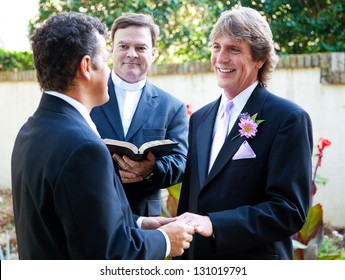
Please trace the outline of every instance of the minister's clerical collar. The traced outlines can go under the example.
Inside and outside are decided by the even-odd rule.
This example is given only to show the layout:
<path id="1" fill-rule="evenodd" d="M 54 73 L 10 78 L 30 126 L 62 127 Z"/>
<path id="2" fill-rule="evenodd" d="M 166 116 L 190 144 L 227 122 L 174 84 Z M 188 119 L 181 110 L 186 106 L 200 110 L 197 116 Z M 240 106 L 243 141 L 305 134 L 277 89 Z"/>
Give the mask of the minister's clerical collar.
<path id="1" fill-rule="evenodd" d="M 116 86 L 126 91 L 136 91 L 140 90 L 145 86 L 146 82 L 146 78 L 136 83 L 128 83 L 120 78 L 120 77 L 116 75 L 114 71 L 112 71 L 112 79 L 115 85 Z"/>

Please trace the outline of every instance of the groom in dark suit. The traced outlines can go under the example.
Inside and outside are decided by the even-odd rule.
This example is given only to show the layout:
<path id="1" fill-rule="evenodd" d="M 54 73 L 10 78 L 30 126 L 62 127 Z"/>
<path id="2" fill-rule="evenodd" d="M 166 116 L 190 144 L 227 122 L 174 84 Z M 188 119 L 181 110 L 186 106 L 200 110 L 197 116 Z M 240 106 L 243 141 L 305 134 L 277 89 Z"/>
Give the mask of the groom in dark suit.
<path id="1" fill-rule="evenodd" d="M 186 170 L 178 209 L 179 219 L 189 223 L 196 227 L 196 234 L 190 248 L 182 257 L 188 259 L 293 259 L 292 235 L 301 229 L 305 221 L 310 203 L 311 177 L 311 159 L 313 146 L 311 121 L 307 113 L 297 105 L 270 93 L 265 87 L 277 61 L 270 29 L 268 24 L 258 12 L 249 8 L 239 8 L 223 13 L 215 25 L 210 37 L 212 44 L 211 62 L 214 68 L 219 86 L 223 91 L 221 97 L 191 115 L 189 137 L 189 147 Z M 230 131 L 227 137 L 220 133 Z"/>
<path id="2" fill-rule="evenodd" d="M 107 81 L 109 74 L 105 36 L 106 32 L 105 26 L 98 20 L 92 17 L 77 13 L 62 13 L 52 17 L 37 30 L 31 39 L 34 59 L 39 85 L 44 91 L 38 108 L 20 130 L 16 139 L 12 156 L 12 181 L 14 216 L 17 238 L 19 259 L 163 259 L 168 255 L 180 255 L 192 239 L 193 228 L 173 219 L 134 217 L 123 190 L 119 176 L 115 172 L 111 156 L 89 115 L 92 108 L 103 104 L 109 99 L 107 91 Z"/>

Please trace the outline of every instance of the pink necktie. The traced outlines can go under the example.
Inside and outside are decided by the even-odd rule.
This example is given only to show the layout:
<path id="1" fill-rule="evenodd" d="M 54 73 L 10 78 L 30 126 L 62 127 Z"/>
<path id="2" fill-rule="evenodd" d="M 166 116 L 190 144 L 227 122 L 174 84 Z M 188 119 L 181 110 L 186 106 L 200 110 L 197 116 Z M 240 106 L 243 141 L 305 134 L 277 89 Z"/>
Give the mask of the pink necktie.
<path id="1" fill-rule="evenodd" d="M 222 147 L 227 136 L 229 131 L 230 111 L 233 105 L 232 101 L 228 100 L 224 105 L 217 117 L 217 126 L 215 134 L 213 140 L 211 150 L 209 166 L 209 171 L 210 171 L 216 158 L 218 155 L 221 148 Z"/>

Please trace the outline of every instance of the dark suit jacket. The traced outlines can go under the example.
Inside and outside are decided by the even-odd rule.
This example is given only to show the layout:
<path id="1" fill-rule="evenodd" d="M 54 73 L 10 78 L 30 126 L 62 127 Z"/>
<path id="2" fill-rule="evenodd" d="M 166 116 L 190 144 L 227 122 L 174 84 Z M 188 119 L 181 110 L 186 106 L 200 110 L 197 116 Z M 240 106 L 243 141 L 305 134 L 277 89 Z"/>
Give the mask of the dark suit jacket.
<path id="1" fill-rule="evenodd" d="M 258 126 L 258 131 L 255 137 L 248 139 L 241 137 L 231 140 L 239 131 L 238 120 L 233 127 L 220 152 L 209 174 L 207 175 L 213 127 L 220 100 L 219 99 L 207 105 L 192 115 L 190 122 L 189 141 L 189 150 L 187 160 L 187 167 L 183 183 L 178 211 L 179 215 L 187 211 L 195 213 L 208 214 L 213 224 L 214 238 L 206 238 L 196 234 L 191 249 L 185 253 L 184 258 L 201 259 L 293 259 L 292 241 L 290 237 L 302 227 L 305 221 L 310 202 L 311 178 L 312 169 L 311 162 L 313 144 L 311 122 L 307 113 L 295 104 L 270 93 L 263 87 L 257 86 L 242 111 L 253 115 L 258 112 L 257 120 L 266 120 Z M 234 155 L 246 139 L 257 157 L 233 160 Z"/>
<path id="2" fill-rule="evenodd" d="M 174 97 L 147 81 L 138 104 L 126 137 L 124 135 L 123 128 L 113 82 L 110 76 L 108 83 L 108 88 L 110 99 L 107 103 L 100 107 L 96 108 L 91 112 L 91 116 L 102 138 L 110 138 L 134 143 L 138 147 L 148 141 L 166 139 L 170 139 L 180 144 L 169 153 L 170 154 L 157 160 L 154 170 L 154 175 L 151 181 L 144 181 L 137 183 L 127 184 L 123 185 L 133 212 L 138 215 L 153 216 L 157 216 L 161 215 L 160 195 L 160 189 L 168 187 L 182 181 L 182 177 L 186 166 L 188 123 L 186 107 L 183 103 Z"/>
<path id="3" fill-rule="evenodd" d="M 77 110 L 65 101 L 53 96 L 43 94 L 39 107 L 34 114 L 21 129 L 16 140 L 12 156 L 12 179 L 14 214 L 19 253 L 19 259 L 164 259 L 166 247 L 165 239 L 162 233 L 156 230 L 140 230 L 137 226 L 125 196 L 119 177 L 115 172 L 110 154 L 102 140 L 94 133 L 85 120 Z"/>

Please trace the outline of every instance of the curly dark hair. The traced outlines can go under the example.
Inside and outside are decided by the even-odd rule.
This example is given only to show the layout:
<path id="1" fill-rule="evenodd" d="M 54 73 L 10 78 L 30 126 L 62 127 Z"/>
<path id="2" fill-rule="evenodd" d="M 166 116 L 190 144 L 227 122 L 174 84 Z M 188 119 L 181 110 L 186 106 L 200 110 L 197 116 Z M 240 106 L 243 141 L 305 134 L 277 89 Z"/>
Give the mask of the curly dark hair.
<path id="1" fill-rule="evenodd" d="M 42 26 L 38 28 L 30 39 L 36 71 L 38 81 L 42 90 L 53 90 L 63 93 L 72 86 L 75 78 L 79 63 L 84 56 L 89 55 L 92 60 L 98 51 L 98 41 L 96 36 L 97 32 L 105 37 L 107 32 L 106 26 L 100 22 L 97 18 L 80 13 L 70 12 L 66 13 L 64 12 L 50 17 Z"/>

